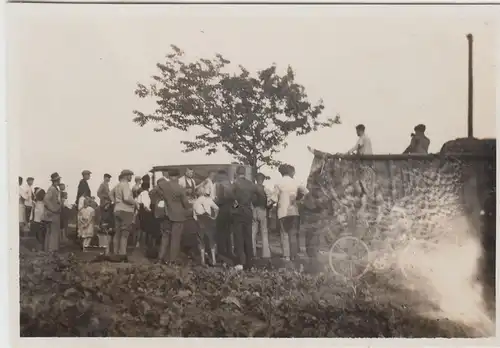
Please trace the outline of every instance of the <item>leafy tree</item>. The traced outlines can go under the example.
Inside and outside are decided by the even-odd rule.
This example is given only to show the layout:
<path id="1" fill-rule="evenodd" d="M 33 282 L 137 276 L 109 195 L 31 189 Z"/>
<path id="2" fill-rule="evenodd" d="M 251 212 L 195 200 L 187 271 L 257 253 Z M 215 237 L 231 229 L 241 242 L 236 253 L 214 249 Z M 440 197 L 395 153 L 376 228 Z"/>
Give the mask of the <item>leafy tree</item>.
<path id="1" fill-rule="evenodd" d="M 273 157 L 280 149 L 287 146 L 286 139 L 289 134 L 303 135 L 324 127 L 329 127 L 340 122 L 339 116 L 319 122 L 319 117 L 324 107 L 321 99 L 315 106 L 309 102 L 303 86 L 295 82 L 293 69 L 289 66 L 285 75 L 281 76 L 276 72 L 275 65 L 261 71 L 254 77 L 240 64 L 238 74 L 231 74 L 224 71 L 231 63 L 219 54 L 212 59 L 202 59 L 188 63 L 183 62 L 184 52 L 172 44 L 173 52 L 167 55 L 164 63 L 158 63 L 159 74 L 152 76 L 153 82 L 148 86 L 139 83 L 135 93 L 141 98 L 153 97 L 158 105 L 154 113 L 148 114 L 135 110 L 134 122 L 142 126 L 155 122 L 155 131 L 160 132 L 175 128 L 186 132 L 201 127 L 202 131 L 193 141 L 186 140 L 181 142 L 184 146 L 183 153 L 204 149 L 207 155 L 214 154 L 221 147 L 241 163 L 250 165 L 257 169 L 264 165 L 275 166 L 280 163 Z"/>

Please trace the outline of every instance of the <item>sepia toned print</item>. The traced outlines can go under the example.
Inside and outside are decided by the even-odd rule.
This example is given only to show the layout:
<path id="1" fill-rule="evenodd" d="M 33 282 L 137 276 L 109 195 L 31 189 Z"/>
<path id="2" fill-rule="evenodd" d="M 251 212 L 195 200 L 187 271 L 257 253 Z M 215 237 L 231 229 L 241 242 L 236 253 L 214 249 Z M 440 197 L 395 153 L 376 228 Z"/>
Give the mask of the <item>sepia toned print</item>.
<path id="1" fill-rule="evenodd" d="M 450 16 L 443 22 L 422 11 L 380 16 L 342 16 L 332 8 L 293 10 L 288 15 L 272 9 L 266 17 L 241 6 L 217 16 L 206 6 L 166 6 L 162 10 L 105 8 L 93 11 L 51 10 L 36 12 L 16 4 L 10 27 L 11 117 L 16 124 L 20 158 L 18 192 L 19 228 L 10 240 L 19 246 L 20 337 L 252 337 L 477 338 L 495 336 L 496 155 L 493 42 L 494 23 L 490 18 Z"/>

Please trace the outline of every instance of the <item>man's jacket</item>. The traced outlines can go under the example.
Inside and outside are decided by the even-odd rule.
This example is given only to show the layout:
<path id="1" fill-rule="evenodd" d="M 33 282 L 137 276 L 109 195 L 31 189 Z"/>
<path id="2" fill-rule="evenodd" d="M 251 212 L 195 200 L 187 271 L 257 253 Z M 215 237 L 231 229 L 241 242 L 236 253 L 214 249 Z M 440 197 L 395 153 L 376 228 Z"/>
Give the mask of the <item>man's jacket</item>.
<path id="1" fill-rule="evenodd" d="M 158 184 L 159 192 L 162 198 L 165 202 L 166 207 L 166 211 L 168 219 L 174 222 L 182 222 L 186 220 L 188 211 L 190 207 L 186 194 L 185 190 L 177 181 L 173 180 L 167 181 L 162 179 Z"/>

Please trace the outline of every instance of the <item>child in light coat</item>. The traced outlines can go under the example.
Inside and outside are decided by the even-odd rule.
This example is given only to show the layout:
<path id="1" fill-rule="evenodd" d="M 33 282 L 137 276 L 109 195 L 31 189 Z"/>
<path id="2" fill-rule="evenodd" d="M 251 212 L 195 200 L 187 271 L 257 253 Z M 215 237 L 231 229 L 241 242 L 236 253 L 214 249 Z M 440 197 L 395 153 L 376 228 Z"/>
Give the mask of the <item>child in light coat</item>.
<path id="1" fill-rule="evenodd" d="M 210 193 L 206 191 L 204 186 L 201 186 L 196 189 L 197 197 L 193 203 L 193 218 L 199 224 L 198 233 L 198 240 L 201 257 L 201 263 L 205 265 L 205 241 L 204 237 L 207 236 L 211 254 L 211 261 L 214 266 L 216 263 L 216 246 L 215 239 L 216 225 L 215 221 L 217 217 L 219 210 L 218 206 L 210 196 Z"/>
<path id="2" fill-rule="evenodd" d="M 91 207 L 91 199 L 87 196 L 83 201 L 83 207 L 79 210 L 78 215 L 78 232 L 83 241 L 83 252 L 89 247 L 94 234 L 95 209 Z"/>

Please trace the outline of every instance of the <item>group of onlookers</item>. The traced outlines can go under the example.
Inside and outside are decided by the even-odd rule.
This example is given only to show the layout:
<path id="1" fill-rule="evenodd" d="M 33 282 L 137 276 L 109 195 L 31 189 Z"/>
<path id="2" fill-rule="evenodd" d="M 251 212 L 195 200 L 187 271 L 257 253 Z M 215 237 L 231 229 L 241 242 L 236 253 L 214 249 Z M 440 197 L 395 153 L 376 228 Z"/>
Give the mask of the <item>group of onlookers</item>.
<path id="1" fill-rule="evenodd" d="M 278 169 L 283 178 L 276 184 L 274 192 L 264 187 L 265 175 L 257 173 L 252 181 L 247 178 L 247 167 L 239 166 L 233 179 L 226 170 L 210 171 L 206 177 L 196 180 L 194 171 L 188 168 L 182 176 L 178 169 L 168 170 L 152 187 L 150 176 L 135 177 L 135 184 L 131 186 L 134 174 L 131 170 L 123 170 L 118 177 L 119 182 L 113 188 L 109 186 L 111 175 L 106 173 L 97 192 L 99 205 L 94 201 L 88 182 L 92 174 L 89 170 L 82 171 L 82 178 L 78 186 L 75 204 L 77 212 L 76 230 L 84 251 L 88 249 L 97 235 L 100 246 L 105 247 L 105 253 L 116 255 L 120 258 L 126 259 L 128 243 L 132 240 L 135 246 L 147 250 L 158 247 L 157 258 L 159 262 L 178 262 L 183 231 L 196 231 L 200 259 L 202 263 L 217 264 L 218 254 L 231 259 L 238 265 L 251 266 L 257 253 L 257 238 L 260 234 L 261 258 L 270 258 L 268 227 L 269 212 L 272 206 L 277 205 L 277 215 L 284 258 L 288 260 L 295 258 L 299 252 L 298 234 L 300 222 L 298 204 L 308 191 L 294 180 L 295 170 L 293 166 L 283 165 Z M 64 238 L 67 225 L 63 207 L 70 207 L 64 185 L 58 173 L 52 173 L 51 178 L 52 185 L 46 191 L 38 188 L 32 189 L 34 178 L 27 178 L 27 186 L 23 187 L 20 177 L 20 227 L 26 231 L 28 221 L 31 229 L 46 251 L 55 251 L 59 249 L 60 240 Z"/>
<path id="2" fill-rule="evenodd" d="M 67 238 L 68 211 L 73 206 L 69 204 L 65 184 L 61 183 L 61 178 L 58 173 L 53 173 L 51 176 L 52 185 L 46 191 L 38 187 L 34 187 L 34 178 L 29 176 L 26 180 L 26 185 L 23 185 L 23 178 L 19 176 L 19 227 L 21 236 L 31 232 L 38 239 L 44 251 L 55 251 L 59 249 L 60 241 Z"/>

